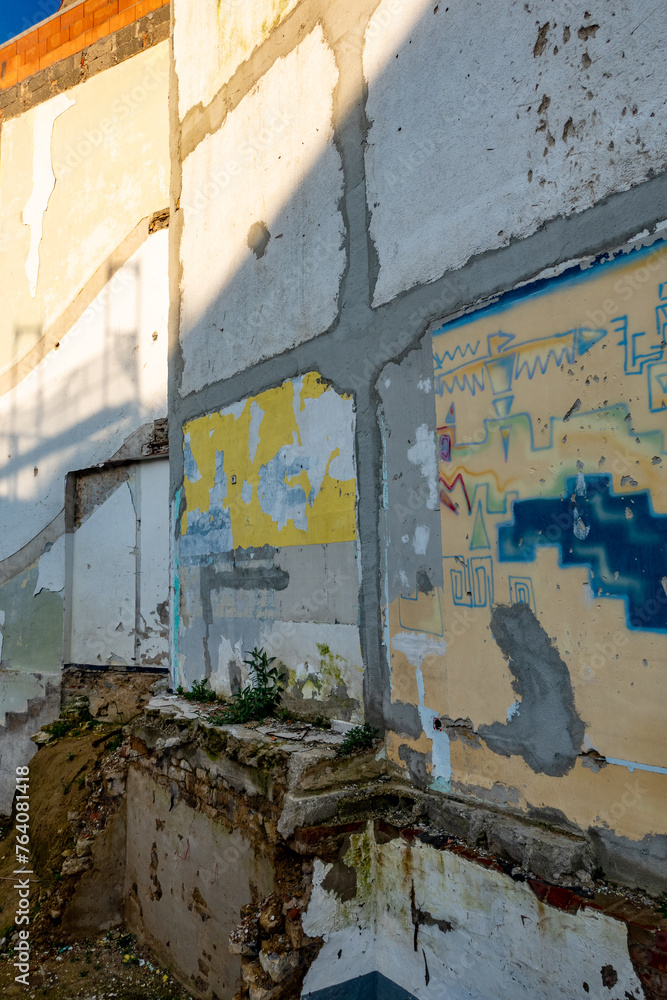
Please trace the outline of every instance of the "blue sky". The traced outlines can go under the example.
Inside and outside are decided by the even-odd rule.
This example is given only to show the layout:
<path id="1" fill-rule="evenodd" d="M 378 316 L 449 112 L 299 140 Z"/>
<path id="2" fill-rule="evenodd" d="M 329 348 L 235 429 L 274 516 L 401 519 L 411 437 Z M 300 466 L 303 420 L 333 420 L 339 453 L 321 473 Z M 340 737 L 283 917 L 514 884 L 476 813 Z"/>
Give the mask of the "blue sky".
<path id="1" fill-rule="evenodd" d="M 15 0 L 11 2 L 7 0 L 0 0 L 0 44 L 25 31 L 33 25 L 39 23 L 58 11 L 60 5 L 60 0 Z"/>

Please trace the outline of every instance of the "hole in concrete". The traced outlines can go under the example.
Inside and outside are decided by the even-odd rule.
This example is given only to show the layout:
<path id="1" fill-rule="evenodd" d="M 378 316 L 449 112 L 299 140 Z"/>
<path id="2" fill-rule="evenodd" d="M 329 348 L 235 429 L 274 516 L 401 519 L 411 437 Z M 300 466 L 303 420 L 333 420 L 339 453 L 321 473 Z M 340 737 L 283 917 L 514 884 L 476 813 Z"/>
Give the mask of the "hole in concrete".
<path id="1" fill-rule="evenodd" d="M 247 243 L 249 247 L 255 255 L 258 260 L 264 255 L 270 238 L 269 230 L 264 222 L 254 222 L 251 226 L 248 232 Z"/>

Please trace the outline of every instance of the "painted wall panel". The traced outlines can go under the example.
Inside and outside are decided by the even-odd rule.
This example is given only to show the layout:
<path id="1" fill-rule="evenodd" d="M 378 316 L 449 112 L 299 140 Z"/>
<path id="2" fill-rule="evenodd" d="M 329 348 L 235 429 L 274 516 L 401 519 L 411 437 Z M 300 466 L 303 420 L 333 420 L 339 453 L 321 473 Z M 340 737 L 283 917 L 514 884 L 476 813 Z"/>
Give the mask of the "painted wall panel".
<path id="1" fill-rule="evenodd" d="M 81 664 L 133 665 L 135 652 L 136 554 L 136 515 L 134 501 L 136 494 L 136 481 L 134 477 L 117 489 L 106 502 L 96 509 L 72 537 L 73 550 L 71 662 Z"/>
<path id="2" fill-rule="evenodd" d="M 0 224 L 4 238 L 0 246 L 0 296 L 13 305 L 0 316 L 0 371 L 27 352 L 70 303 L 139 221 L 166 206 L 169 199 L 168 117 L 167 113 L 168 43 L 164 42 L 3 124 L 1 143 Z"/>
<path id="3" fill-rule="evenodd" d="M 200 0 L 195 4 L 182 0 L 175 0 L 172 5 L 175 24 L 174 37 L 174 54 L 179 86 L 179 114 L 181 119 L 197 104 L 207 106 L 242 63 L 296 5 L 297 0 L 261 0 L 252 4 L 240 3 L 235 0 Z"/>
<path id="4" fill-rule="evenodd" d="M 137 633 L 138 657 L 143 664 L 153 663 L 164 667 L 168 667 L 169 579 L 169 464 L 167 460 L 147 462 L 137 466 L 137 477 L 140 524 L 139 539 L 139 617 Z"/>
<path id="5" fill-rule="evenodd" d="M 305 997 L 375 970 L 396 986 L 421 1000 L 446 997 L 455 1000 L 516 1000 L 517 996 L 551 1000 L 584 995 L 602 999 L 610 995 L 601 972 L 607 966 L 614 972 L 614 986 L 629 998 L 642 996 L 642 988 L 627 952 L 627 925 L 589 909 L 571 913 L 541 904 L 527 883 L 514 881 L 507 875 L 452 853 L 419 843 L 409 847 L 400 837 L 379 844 L 371 829 L 351 835 L 349 849 L 335 865 L 315 861 L 314 888 L 303 922 L 305 932 L 323 936 L 325 944 L 306 976 L 301 996 Z M 335 889 L 324 886 L 335 884 L 332 869 L 344 865 L 355 872 L 356 890 L 351 898 L 343 900 Z"/>
<path id="6" fill-rule="evenodd" d="M 243 655 L 256 645 L 282 660 L 289 671 L 289 695 L 301 703 L 327 703 L 330 710 L 353 718 L 362 718 L 363 673 L 358 625 L 358 584 L 356 530 L 356 477 L 354 455 L 355 416 L 352 399 L 336 393 L 317 373 L 312 372 L 232 406 L 190 421 L 184 427 L 184 480 L 176 541 L 179 600 L 177 665 L 179 681 L 188 685 L 205 674 L 214 689 L 227 696 L 248 677 Z"/>
<path id="7" fill-rule="evenodd" d="M 75 521 L 76 530 L 67 532 L 66 542 L 71 552 L 71 574 L 67 592 L 69 640 L 64 651 L 67 662 L 86 665 L 133 666 L 168 666 L 169 552 L 168 505 L 168 460 L 152 460 L 113 468 L 94 476 L 95 484 L 86 483 L 92 476 L 84 474 L 77 478 L 76 489 L 79 498 Z"/>
<path id="8" fill-rule="evenodd" d="M 5 559 L 30 541 L 54 519 L 64 507 L 64 476 L 73 469 L 88 467 L 109 460 L 129 436 L 143 424 L 166 415 L 166 379 L 168 290 L 167 285 L 167 231 L 152 234 L 110 281 L 60 342 L 20 383 L 0 397 L 0 440 L 5 458 L 0 469 L 0 527 L 0 560 Z"/>
<path id="9" fill-rule="evenodd" d="M 410 746 L 426 756 L 431 781 L 443 788 L 471 788 L 527 808 L 553 806 L 585 828 L 592 825 L 639 840 L 648 832 L 664 833 L 660 804 L 667 775 L 667 752 L 661 720 L 664 704 L 667 621 L 667 503 L 664 482 L 666 397 L 661 385 L 665 347 L 667 251 L 659 241 L 651 247 L 521 290 L 434 331 L 433 350 L 441 531 L 430 531 L 427 555 L 389 551 L 390 581 L 405 567 L 408 587 L 390 598 L 387 621 L 390 633 L 393 699 L 416 705 L 424 735 Z M 420 560 L 432 562 L 441 543 L 443 576 L 436 586 L 420 584 Z M 397 737 L 391 751 L 405 762 L 408 754 Z"/>
<path id="10" fill-rule="evenodd" d="M 544 0 L 527 5 L 520 0 L 499 4 L 489 18 L 487 5 L 458 0 L 446 4 L 381 0 L 365 35 L 364 70 L 369 86 L 367 113 L 372 123 L 366 153 L 368 207 L 371 214 L 370 230 L 381 265 L 374 293 L 374 304 L 386 302 L 403 290 L 462 266 L 469 258 L 534 232 L 548 219 L 584 210 L 614 192 L 626 190 L 666 167 L 663 143 L 665 109 L 661 96 L 667 83 L 657 9 L 648 10 L 640 0 L 612 4 L 596 0 L 583 9 L 569 0 L 556 5 Z"/>
<path id="11" fill-rule="evenodd" d="M 292 52 L 275 63 L 225 120 L 220 130 L 206 136 L 184 162 L 180 205 L 183 213 L 180 335 L 184 366 L 180 389 L 183 395 L 240 371 L 264 358 L 274 356 L 325 331 L 335 321 L 340 279 L 344 269 L 343 224 L 339 206 L 343 185 L 340 156 L 334 145 L 332 122 L 333 92 L 338 76 L 332 53 L 319 26 Z"/>

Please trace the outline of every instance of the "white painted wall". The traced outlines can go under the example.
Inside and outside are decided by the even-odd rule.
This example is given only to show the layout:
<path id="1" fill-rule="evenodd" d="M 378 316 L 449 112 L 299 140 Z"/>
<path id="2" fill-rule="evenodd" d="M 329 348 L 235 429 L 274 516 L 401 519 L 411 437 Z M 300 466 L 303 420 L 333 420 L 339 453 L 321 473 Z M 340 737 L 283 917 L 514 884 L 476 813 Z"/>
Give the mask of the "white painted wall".
<path id="1" fill-rule="evenodd" d="M 182 213 L 182 306 L 180 336 L 185 362 L 181 390 L 184 395 L 288 349 L 325 331 L 336 317 L 339 284 L 345 264 L 342 217 L 338 208 L 343 182 L 340 157 L 333 143 L 332 103 L 337 74 L 333 56 L 318 26 L 291 54 L 278 60 L 230 115 L 220 129 L 203 140 L 183 163 Z M 263 224 L 271 235 L 262 257 L 256 257 L 248 243 L 251 227 Z"/>
<path id="2" fill-rule="evenodd" d="M 0 370 L 30 349 L 43 330 L 53 324 L 96 271 L 142 218 L 169 205 L 168 101 L 168 45 L 166 41 L 3 123 L 0 147 L 2 166 L 0 185 L 0 300 L 12 303 L 0 313 Z"/>
<path id="3" fill-rule="evenodd" d="M 133 666 L 152 665 L 166 667 L 168 663 L 168 637 L 166 627 L 160 620 L 158 605 L 163 604 L 163 615 L 167 612 L 169 595 L 168 460 L 153 460 L 131 465 L 131 475 L 66 538 L 72 552 L 72 575 L 67 599 L 71 609 L 71 638 L 65 654 L 69 662 L 87 665 Z"/>
<path id="4" fill-rule="evenodd" d="M 302 997 L 375 970 L 421 1000 L 529 1000 L 566 1000 L 583 995 L 599 1000 L 609 1000 L 609 989 L 603 985 L 600 969 L 610 964 L 619 976 L 613 995 L 641 997 L 642 989 L 627 952 L 627 929 L 623 922 L 587 909 L 574 914 L 540 903 L 528 885 L 448 851 L 441 851 L 420 843 L 410 846 L 399 838 L 378 846 L 369 832 L 353 835 L 345 862 L 357 869 L 357 898 L 344 903 L 321 887 L 331 866 L 315 862 L 314 890 L 302 924 L 307 933 L 324 937 L 324 946 L 307 974 L 302 991 Z M 416 948 L 412 905 L 437 921 L 445 921 L 443 929 L 427 921 L 418 928 Z"/>
<path id="5" fill-rule="evenodd" d="M 99 507 L 91 515 L 71 537 L 73 547 L 71 648 L 69 654 L 71 663 L 94 665 L 132 665 L 134 660 L 136 544 L 137 540 L 135 507 L 136 483 L 134 478 L 124 483 Z"/>
<path id="6" fill-rule="evenodd" d="M 173 0 L 172 7 L 175 25 L 174 36 L 174 56 L 179 85 L 179 115 L 182 120 L 188 111 L 199 103 L 205 107 L 252 52 L 296 5 L 299 0 L 255 0 L 251 3 L 240 0 L 197 0 L 196 4 L 188 0 Z"/>
<path id="7" fill-rule="evenodd" d="M 367 33 L 363 67 L 369 84 L 367 112 L 372 123 L 366 152 L 367 190 L 372 236 L 381 263 L 373 303 L 385 303 L 401 291 L 463 265 L 471 257 L 534 232 L 546 220 L 586 209 L 612 192 L 626 190 L 665 168 L 664 137 L 667 115 L 663 101 L 655 99 L 667 88 L 667 65 L 662 57 L 661 8 L 638 0 L 593 0 L 584 7 L 569 0 L 509 1 L 492 5 L 464 0 L 435 4 L 429 0 L 381 0 Z M 542 54 L 535 50 L 539 29 L 549 25 Z"/>
<path id="8" fill-rule="evenodd" d="M 167 282 L 167 230 L 151 235 L 99 295 L 61 342 L 17 386 L 0 397 L 0 556 L 3 560 L 26 544 L 59 514 L 64 505 L 64 482 L 67 472 L 108 461 L 139 425 L 166 416 L 167 336 L 168 287 Z"/>
<path id="9" fill-rule="evenodd" d="M 150 660 L 157 661 L 155 665 L 167 667 L 169 658 L 168 616 L 169 582 L 170 578 L 169 561 L 170 550 L 169 539 L 169 460 L 157 460 L 144 463 L 136 467 L 140 522 L 139 573 L 139 623 L 138 650 L 140 661 L 145 664 Z"/>

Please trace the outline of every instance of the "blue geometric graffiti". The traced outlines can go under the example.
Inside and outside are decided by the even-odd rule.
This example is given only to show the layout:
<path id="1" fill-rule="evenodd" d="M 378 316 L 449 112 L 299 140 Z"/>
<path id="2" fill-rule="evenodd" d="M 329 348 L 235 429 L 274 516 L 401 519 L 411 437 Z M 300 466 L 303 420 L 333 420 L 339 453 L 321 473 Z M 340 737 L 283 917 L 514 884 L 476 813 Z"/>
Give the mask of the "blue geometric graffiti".
<path id="1" fill-rule="evenodd" d="M 610 475 L 579 475 L 566 480 L 566 492 L 561 496 L 514 501 L 513 509 L 514 523 L 498 527 L 499 560 L 515 562 L 535 561 L 537 546 L 557 546 L 560 551 L 560 566 L 580 565 L 589 567 L 593 595 L 625 599 L 628 628 L 667 632 L 667 515 L 655 515 L 649 491 L 639 491 L 624 495 L 614 494 Z"/>
<path id="2" fill-rule="evenodd" d="M 445 580 L 447 580 L 447 568 L 451 569 L 449 575 L 453 605 L 479 608 L 494 605 L 494 595 L 493 565 L 491 556 L 477 556 L 466 559 L 460 556 L 448 557 L 442 557 L 445 569 Z"/>
<path id="3" fill-rule="evenodd" d="M 521 577 L 509 576 L 510 600 L 510 604 L 528 604 L 535 613 L 536 608 L 532 581 L 530 577 Z"/>

